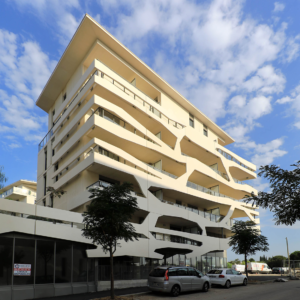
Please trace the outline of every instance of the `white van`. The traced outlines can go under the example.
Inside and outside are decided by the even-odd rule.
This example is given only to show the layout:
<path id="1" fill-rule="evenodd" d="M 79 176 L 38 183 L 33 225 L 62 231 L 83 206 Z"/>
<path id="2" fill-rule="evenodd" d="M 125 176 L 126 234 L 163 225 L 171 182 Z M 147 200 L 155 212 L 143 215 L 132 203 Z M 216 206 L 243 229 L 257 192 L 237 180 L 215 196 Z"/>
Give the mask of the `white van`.
<path id="1" fill-rule="evenodd" d="M 247 263 L 247 268 L 249 273 L 256 274 L 260 273 L 261 274 L 270 274 L 272 273 L 272 269 L 270 269 L 268 265 L 266 263 L 262 263 L 250 262 L 252 263 Z"/>
<path id="2" fill-rule="evenodd" d="M 231 268 L 236 271 L 243 273 L 245 273 L 245 265 L 241 265 L 235 264 L 234 266 L 233 264 Z"/>

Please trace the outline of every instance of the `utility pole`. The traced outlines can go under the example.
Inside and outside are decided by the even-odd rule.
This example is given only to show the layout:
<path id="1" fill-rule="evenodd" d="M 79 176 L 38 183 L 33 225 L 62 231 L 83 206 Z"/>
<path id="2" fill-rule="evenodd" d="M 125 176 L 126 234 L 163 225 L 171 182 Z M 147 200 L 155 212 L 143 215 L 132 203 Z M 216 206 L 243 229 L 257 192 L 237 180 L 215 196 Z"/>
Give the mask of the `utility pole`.
<path id="1" fill-rule="evenodd" d="M 288 262 L 289 274 L 291 277 L 290 264 L 290 258 L 289 253 L 288 242 L 288 238 L 286 238 L 287 248 Z"/>

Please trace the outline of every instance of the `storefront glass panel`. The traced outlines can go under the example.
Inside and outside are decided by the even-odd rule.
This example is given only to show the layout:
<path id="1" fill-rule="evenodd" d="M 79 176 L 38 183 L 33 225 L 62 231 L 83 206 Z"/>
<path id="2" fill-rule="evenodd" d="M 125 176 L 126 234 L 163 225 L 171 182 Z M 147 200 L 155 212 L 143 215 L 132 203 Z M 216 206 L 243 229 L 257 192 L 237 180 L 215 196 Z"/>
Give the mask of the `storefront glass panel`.
<path id="1" fill-rule="evenodd" d="M 16 285 L 23 285 L 34 284 L 34 264 L 35 244 L 35 240 L 25 239 L 16 238 L 15 241 L 15 247 L 14 264 L 24 264 L 29 265 L 31 270 L 30 275 L 24 276 L 14 276 L 14 280 L 13 284 Z"/>
<path id="2" fill-rule="evenodd" d="M 13 253 L 13 239 L 11 238 L 2 238 L 1 236 L 0 241 L 0 286 L 9 285 L 11 285 L 12 273 L 12 267 L 13 259 L 12 261 Z"/>
<path id="3" fill-rule="evenodd" d="M 70 283 L 71 281 L 72 259 L 72 247 L 71 242 L 65 241 L 56 241 L 56 255 L 55 276 L 55 283 Z"/>
<path id="4" fill-rule="evenodd" d="M 36 284 L 40 284 L 53 283 L 54 281 L 54 241 L 49 241 L 37 240 L 36 264 L 36 277 L 35 282 Z"/>

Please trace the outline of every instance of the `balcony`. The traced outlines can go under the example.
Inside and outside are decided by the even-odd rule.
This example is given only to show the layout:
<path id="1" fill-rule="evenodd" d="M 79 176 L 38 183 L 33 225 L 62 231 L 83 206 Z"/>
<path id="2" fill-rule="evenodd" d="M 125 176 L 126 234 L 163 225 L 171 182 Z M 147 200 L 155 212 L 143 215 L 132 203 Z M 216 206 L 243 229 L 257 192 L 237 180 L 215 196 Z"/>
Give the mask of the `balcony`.
<path id="1" fill-rule="evenodd" d="M 108 187 L 112 185 L 113 184 L 102 180 L 98 180 L 100 181 L 97 181 L 86 188 L 88 190 L 92 188 L 98 188 L 102 189 L 104 187 Z M 131 191 L 131 195 L 134 196 L 144 197 L 144 195 L 142 193 L 134 191 Z"/>
<path id="2" fill-rule="evenodd" d="M 87 84 L 92 78 L 95 74 L 99 74 L 97 70 L 93 72 L 82 85 L 75 94 L 75 95 L 73 98 L 66 107 L 53 124 L 52 128 L 51 128 L 43 139 L 39 144 L 38 147 L 38 151 L 42 150 L 47 143 L 51 138 L 53 135 L 53 128 L 56 124 L 61 118 L 68 110 L 69 108 Z"/>
<path id="3" fill-rule="evenodd" d="M 16 187 L 12 187 L 12 188 L 8 190 L 0 195 L 0 198 L 6 198 L 10 196 L 14 199 L 12 200 L 17 200 L 14 198 L 21 196 L 31 196 L 36 197 L 36 192 L 34 192 L 30 190 L 23 188 Z"/>
<path id="4" fill-rule="evenodd" d="M 211 189 L 207 188 L 204 187 L 189 181 L 187 183 L 187 187 L 189 187 L 211 195 L 221 197 L 228 198 L 235 201 L 239 201 L 239 200 L 223 194 L 216 192 L 212 191 Z"/>
<path id="5" fill-rule="evenodd" d="M 225 158 L 234 162 L 246 169 L 252 171 L 250 172 L 255 172 L 255 170 L 254 170 L 240 162 L 236 159 L 227 153 L 218 148 L 217 147 L 217 151 L 225 157 Z"/>
<path id="6" fill-rule="evenodd" d="M 1 210 L 0 209 L 0 214 L 26 219 L 40 221 L 51 223 L 51 224 L 65 226 L 79 229 L 83 229 L 85 224 L 73 222 L 68 221 L 64 221 L 56 219 L 43 217 L 34 215 L 29 215 L 21 213 L 17 213 L 13 211 Z M 54 209 L 52 208 L 48 208 L 52 210 Z"/>
<path id="7" fill-rule="evenodd" d="M 91 118 L 94 114 L 99 116 L 121 127 L 143 138 L 157 145 L 159 145 L 153 141 L 153 140 L 147 137 L 131 125 L 113 114 L 104 109 L 100 107 L 98 109 L 93 112 L 93 114 L 88 118 Z"/>
<path id="8" fill-rule="evenodd" d="M 152 168 L 157 171 L 161 172 L 161 173 L 170 177 L 174 179 L 176 179 L 179 177 L 175 175 L 160 169 L 153 166 L 153 165 L 146 163 L 146 165 Z"/>
<path id="9" fill-rule="evenodd" d="M 245 185 L 247 185 L 253 188 L 254 187 L 248 184 L 243 181 L 241 181 L 235 178 L 233 178 L 234 182 L 238 184 Z"/>
<path id="10" fill-rule="evenodd" d="M 192 212 L 199 215 L 204 218 L 210 220 L 208 221 L 217 222 L 215 223 L 221 222 L 221 220 L 225 217 L 221 215 L 217 215 L 206 212 L 196 209 L 178 204 L 170 201 L 164 200 L 160 200 L 161 202 L 178 207 L 182 209 L 184 209 Z"/>
<path id="11" fill-rule="evenodd" d="M 201 245 L 202 247 L 202 243 L 197 241 L 179 236 L 166 234 L 163 234 L 155 232 L 151 232 L 153 236 L 154 236 L 156 240 L 165 241 L 182 244 L 186 244 L 200 247 Z"/>
<path id="12" fill-rule="evenodd" d="M 185 127 L 185 126 L 171 119 L 170 119 L 150 104 L 153 101 L 155 101 L 142 92 L 144 94 L 147 101 L 146 101 L 140 97 L 135 93 L 127 88 L 121 83 L 105 73 L 101 71 L 100 70 L 101 77 L 105 79 L 109 82 L 114 85 L 126 94 L 128 95 L 143 106 L 147 108 L 148 111 L 150 111 L 165 122 L 173 126 L 178 129 L 181 129 Z"/>

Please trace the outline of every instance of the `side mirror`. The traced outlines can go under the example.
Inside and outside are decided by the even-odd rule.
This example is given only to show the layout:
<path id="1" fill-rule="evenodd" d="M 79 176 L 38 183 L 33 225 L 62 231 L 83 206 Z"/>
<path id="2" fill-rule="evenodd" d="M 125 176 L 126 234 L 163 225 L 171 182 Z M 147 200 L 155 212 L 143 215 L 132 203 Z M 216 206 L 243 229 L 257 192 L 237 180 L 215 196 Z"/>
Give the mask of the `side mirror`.
<path id="1" fill-rule="evenodd" d="M 199 274 L 197 274 L 197 277 L 201 278 L 201 275 Z"/>

